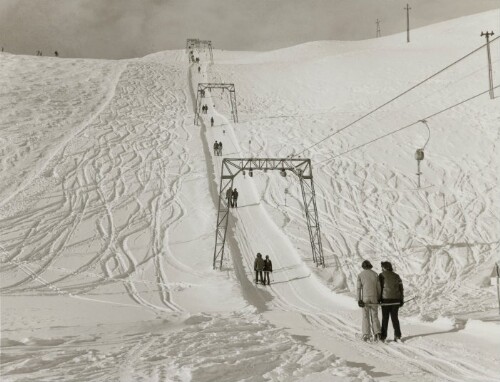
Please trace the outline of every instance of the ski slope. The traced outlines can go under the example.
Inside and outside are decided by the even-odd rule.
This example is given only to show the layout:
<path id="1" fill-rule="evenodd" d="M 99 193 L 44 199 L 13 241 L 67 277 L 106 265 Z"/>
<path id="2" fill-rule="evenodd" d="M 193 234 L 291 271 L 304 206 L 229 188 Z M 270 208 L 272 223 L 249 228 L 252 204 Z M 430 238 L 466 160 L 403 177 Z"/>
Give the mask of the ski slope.
<path id="1" fill-rule="evenodd" d="M 421 123 L 380 140 L 373 140 L 487 90 L 486 51 L 481 50 L 367 118 L 318 145 L 305 149 L 482 44 L 480 28 L 499 30 L 500 11 L 492 11 L 414 30 L 411 45 L 400 35 L 358 42 L 314 42 L 266 53 L 214 51 L 215 64 L 189 65 L 183 51 L 162 52 L 138 59 L 116 61 L 59 59 L 1 54 L 0 140 L 1 378 L 6 381 L 497 381 L 500 374 L 500 326 L 495 288 L 489 284 L 491 271 L 499 260 L 500 202 L 498 179 L 500 172 L 500 101 L 485 95 L 427 120 L 429 130 Z M 312 261 L 299 184 L 291 173 L 285 179 L 272 172 L 236 177 L 239 207 L 231 211 L 223 270 L 212 271 L 215 220 L 222 158 L 283 157 L 298 153 L 312 159 L 326 266 L 318 269 Z M 403 279 L 407 297 L 419 296 L 400 309 L 404 344 L 367 344 L 357 340 L 362 318 L 355 300 L 355 283 L 362 259 L 370 259 L 378 272 L 380 261 L 389 260 Z M 207 94 L 208 113 L 197 127 L 192 122 L 198 82 L 235 82 L 240 123 L 231 122 L 229 96 L 217 90 Z M 274 270 L 271 287 L 254 285 L 253 261 L 257 251 L 272 257 Z M 414 151 L 425 146 L 426 157 L 422 164 L 422 188 L 416 186 Z M 500 75 L 500 39 L 491 44 L 495 85 Z M 212 145 L 216 139 L 224 142 L 223 157 L 213 155 Z"/>

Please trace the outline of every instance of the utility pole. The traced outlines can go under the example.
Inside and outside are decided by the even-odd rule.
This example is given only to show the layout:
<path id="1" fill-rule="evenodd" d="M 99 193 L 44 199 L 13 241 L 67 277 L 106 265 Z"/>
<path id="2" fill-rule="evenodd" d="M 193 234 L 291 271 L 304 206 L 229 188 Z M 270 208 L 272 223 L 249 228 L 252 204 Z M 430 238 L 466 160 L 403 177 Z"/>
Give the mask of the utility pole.
<path id="1" fill-rule="evenodd" d="M 380 22 L 380 21 L 378 18 L 376 21 L 377 26 L 376 35 L 377 39 L 379 37 L 381 37 Z"/>
<path id="2" fill-rule="evenodd" d="M 407 4 L 407 6 L 403 9 L 406 9 L 407 13 L 407 43 L 411 42 L 410 41 L 410 32 L 409 15 L 409 10 L 411 10 L 411 7 L 410 9 L 409 4 Z"/>
<path id="3" fill-rule="evenodd" d="M 493 81 L 492 66 L 491 60 L 490 45 L 489 37 L 494 35 L 493 31 L 489 32 L 481 32 L 481 36 L 485 36 L 486 38 L 487 54 L 488 63 L 489 79 L 489 89 L 490 99 L 494 99 Z"/>

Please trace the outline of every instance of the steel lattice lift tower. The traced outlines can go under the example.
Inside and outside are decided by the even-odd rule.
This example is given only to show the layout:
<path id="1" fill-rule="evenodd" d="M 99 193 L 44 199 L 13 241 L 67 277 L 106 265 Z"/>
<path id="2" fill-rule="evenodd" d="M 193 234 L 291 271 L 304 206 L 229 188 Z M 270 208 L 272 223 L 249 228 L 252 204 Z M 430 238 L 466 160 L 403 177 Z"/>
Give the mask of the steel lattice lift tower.
<path id="1" fill-rule="evenodd" d="M 202 40 L 195 38 L 190 38 L 186 40 L 186 52 L 191 63 L 191 53 L 193 49 L 197 49 L 198 51 L 202 50 L 206 52 L 208 49 L 208 54 L 210 59 L 210 63 L 214 64 L 213 63 L 213 51 L 212 44 L 211 40 Z"/>
<path id="2" fill-rule="evenodd" d="M 194 124 L 198 126 L 200 116 L 200 112 L 202 104 L 202 100 L 204 96 L 206 90 L 217 89 L 222 89 L 228 90 L 230 97 L 231 107 L 231 111 L 233 122 L 238 123 L 238 114 L 237 109 L 236 96 L 235 85 L 231 83 L 199 83 L 197 93 L 195 111 Z"/>
<path id="3" fill-rule="evenodd" d="M 320 227 L 316 203 L 311 162 L 311 159 L 291 158 L 238 158 L 234 159 L 226 158 L 222 161 L 221 177 L 218 207 L 217 223 L 215 237 L 215 244 L 213 258 L 213 268 L 216 269 L 218 262 L 220 270 L 222 268 L 225 244 L 229 217 L 229 200 L 226 199 L 226 191 L 233 186 L 234 178 L 243 171 L 247 171 L 251 174 L 255 170 L 279 170 L 282 176 L 286 176 L 287 171 L 295 174 L 298 178 L 300 183 L 305 211 L 306 219 L 311 244 L 313 261 L 318 266 L 325 266 L 321 238 Z"/>

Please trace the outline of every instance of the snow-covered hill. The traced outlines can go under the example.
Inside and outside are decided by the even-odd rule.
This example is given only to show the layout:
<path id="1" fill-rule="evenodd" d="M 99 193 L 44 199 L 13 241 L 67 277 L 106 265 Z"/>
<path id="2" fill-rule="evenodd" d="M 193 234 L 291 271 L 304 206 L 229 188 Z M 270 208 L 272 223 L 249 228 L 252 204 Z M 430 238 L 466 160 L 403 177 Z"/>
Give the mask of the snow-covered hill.
<path id="1" fill-rule="evenodd" d="M 500 101 L 484 95 L 433 117 L 428 117 L 487 89 L 486 52 L 484 48 L 365 119 L 304 152 L 302 151 L 484 43 L 480 30 L 499 30 L 498 10 L 414 30 L 409 45 L 402 34 L 360 42 L 315 42 L 267 53 L 214 51 L 215 64 L 202 61 L 201 72 L 189 65 L 183 51 L 161 52 L 140 59 L 116 61 L 74 60 L 0 54 L 0 151 L 1 377 L 7 381 L 264 381 L 388 380 L 393 381 L 494 381 L 500 373 L 499 324 L 495 287 L 490 286 L 490 273 L 499 257 L 500 207 Z M 239 208 L 232 211 L 223 271 L 212 271 L 217 196 L 222 157 L 282 157 L 298 153 L 312 159 L 327 268 L 316 268 L 312 262 L 299 185 L 294 177 L 261 172 L 234 181 L 240 193 Z M 380 261 L 390 260 L 405 283 L 407 297 L 419 296 L 401 309 L 404 344 L 365 344 L 356 339 L 362 317 L 354 299 L 356 277 L 363 259 L 370 259 L 378 272 Z M 227 95 L 217 91 L 208 94 L 209 113 L 198 127 L 192 124 L 197 82 L 235 82 L 240 123 L 231 123 Z M 252 261 L 257 251 L 271 256 L 275 269 L 272 287 L 254 286 Z M 426 146 L 421 189 L 416 187 L 414 150 Z M 497 85 L 500 74 L 500 39 L 492 43 L 493 75 Z M 224 142 L 224 156 L 212 156 L 213 140 Z M 397 133 L 390 132 L 426 117 L 429 130 L 421 123 Z"/>

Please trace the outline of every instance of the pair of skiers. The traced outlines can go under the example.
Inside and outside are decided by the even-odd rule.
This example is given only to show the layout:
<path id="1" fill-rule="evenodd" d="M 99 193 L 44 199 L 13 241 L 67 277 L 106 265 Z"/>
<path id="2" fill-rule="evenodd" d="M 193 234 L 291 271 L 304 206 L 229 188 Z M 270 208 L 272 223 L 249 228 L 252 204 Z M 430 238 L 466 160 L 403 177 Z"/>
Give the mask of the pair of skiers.
<path id="1" fill-rule="evenodd" d="M 221 156 L 222 154 L 223 145 L 222 142 L 219 142 L 215 141 L 213 147 L 214 151 L 214 155 L 217 156 Z"/>
<path id="2" fill-rule="evenodd" d="M 372 334 L 375 341 L 385 341 L 387 337 L 388 322 L 390 316 L 394 331 L 394 340 L 397 341 L 401 339 L 401 332 L 398 315 L 399 307 L 403 306 L 404 302 L 404 289 L 402 281 L 399 275 L 393 272 L 392 264 L 386 261 L 381 263 L 382 273 L 379 275 L 372 270 L 373 267 L 369 260 L 364 260 L 362 264 L 363 271 L 358 275 L 357 282 L 357 288 L 358 306 L 363 309 L 362 314 L 362 340 L 367 341 L 371 338 Z M 378 318 L 378 305 L 380 304 L 382 308 L 382 327 Z"/>
<path id="3" fill-rule="evenodd" d="M 226 198 L 228 202 L 228 206 L 233 208 L 236 207 L 237 209 L 237 202 L 239 194 L 236 188 L 234 188 L 234 190 L 230 187 L 226 192 Z"/>
<path id="4" fill-rule="evenodd" d="M 269 273 L 273 273 L 272 267 L 272 263 L 267 254 L 264 260 L 261 253 L 258 253 L 254 262 L 254 270 L 256 274 L 255 282 L 258 283 L 259 281 L 259 277 L 260 275 L 260 280 L 263 285 L 270 285 L 270 278 Z M 262 276 L 264 272 L 264 277 Z"/>
<path id="5" fill-rule="evenodd" d="M 208 110 L 208 106 L 207 105 L 203 105 L 202 108 L 202 114 L 207 114 Z"/>

